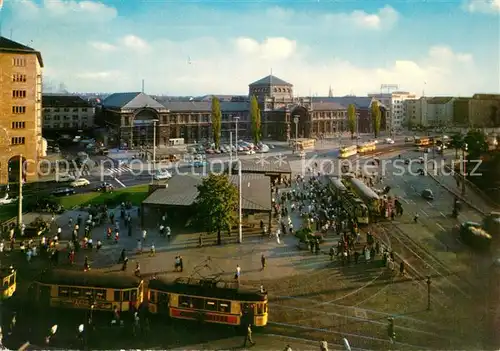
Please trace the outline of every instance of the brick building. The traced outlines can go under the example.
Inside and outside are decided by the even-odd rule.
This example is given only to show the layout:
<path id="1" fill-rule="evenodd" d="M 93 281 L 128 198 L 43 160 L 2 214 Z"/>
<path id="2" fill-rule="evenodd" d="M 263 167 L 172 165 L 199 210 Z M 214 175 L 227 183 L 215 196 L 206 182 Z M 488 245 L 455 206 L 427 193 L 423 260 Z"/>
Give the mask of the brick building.
<path id="1" fill-rule="evenodd" d="M 0 117 L 0 175 L 0 184 L 5 184 L 9 181 L 18 180 L 18 163 L 20 155 L 27 161 L 25 178 L 29 181 L 38 179 L 37 166 L 39 159 L 45 153 L 42 135 L 41 103 L 42 99 L 42 74 L 43 62 L 41 53 L 29 47 L 0 36 Z M 12 170 L 9 175 L 9 168 Z"/>

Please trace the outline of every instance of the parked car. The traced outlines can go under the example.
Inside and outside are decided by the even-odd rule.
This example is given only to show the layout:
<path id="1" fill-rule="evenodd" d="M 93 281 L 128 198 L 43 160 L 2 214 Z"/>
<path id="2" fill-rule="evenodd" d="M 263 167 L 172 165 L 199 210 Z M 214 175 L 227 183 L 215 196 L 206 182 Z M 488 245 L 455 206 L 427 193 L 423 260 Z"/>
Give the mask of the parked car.
<path id="1" fill-rule="evenodd" d="M 90 181 L 84 178 L 79 178 L 70 183 L 70 186 L 73 187 L 82 187 L 90 185 Z"/>
<path id="2" fill-rule="evenodd" d="M 154 176 L 153 175 L 154 180 L 164 180 L 169 179 L 173 176 L 172 175 L 168 170 L 158 170 Z"/>
<path id="3" fill-rule="evenodd" d="M 75 180 L 75 177 L 71 175 L 65 174 L 61 174 L 63 175 L 56 174 L 56 182 L 70 182 Z"/>
<path id="4" fill-rule="evenodd" d="M 76 193 L 74 189 L 72 188 L 58 188 L 51 193 L 51 195 L 59 197 L 62 196 L 67 196 L 72 195 Z"/>

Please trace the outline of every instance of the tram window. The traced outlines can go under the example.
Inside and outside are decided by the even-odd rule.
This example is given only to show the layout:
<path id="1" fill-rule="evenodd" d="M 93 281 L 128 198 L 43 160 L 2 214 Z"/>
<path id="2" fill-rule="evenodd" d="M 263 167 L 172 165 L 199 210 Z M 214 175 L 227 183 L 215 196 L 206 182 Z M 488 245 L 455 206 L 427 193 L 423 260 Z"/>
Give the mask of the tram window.
<path id="1" fill-rule="evenodd" d="M 121 291 L 119 290 L 114 290 L 114 301 L 121 301 Z"/>
<path id="2" fill-rule="evenodd" d="M 197 298 L 193 297 L 192 299 L 191 297 L 191 302 L 192 308 L 199 309 L 204 309 L 205 306 L 204 299 L 200 298 Z"/>
<path id="3" fill-rule="evenodd" d="M 184 308 L 189 308 L 191 304 L 191 300 L 190 297 L 186 296 L 179 296 L 179 306 L 186 307 Z M 162 293 L 161 295 L 163 295 Z"/>
<path id="4" fill-rule="evenodd" d="M 259 303 L 255 305 L 257 305 L 257 314 L 263 314 L 264 312 L 264 304 Z"/>
<path id="5" fill-rule="evenodd" d="M 149 301 L 153 303 L 157 303 L 158 302 L 157 297 L 157 292 L 155 291 L 150 291 Z"/>
<path id="6" fill-rule="evenodd" d="M 78 297 L 82 294 L 82 290 L 79 288 L 71 288 L 71 297 Z"/>
<path id="7" fill-rule="evenodd" d="M 266 302 L 264 305 L 264 313 L 267 313 L 268 311 L 268 306 Z"/>
<path id="8" fill-rule="evenodd" d="M 158 293 L 158 303 L 165 304 L 169 304 L 170 295 L 166 293 Z M 190 304 L 186 305 L 189 306 L 189 305 Z"/>
<path id="9" fill-rule="evenodd" d="M 9 279 L 4 279 L 3 286 L 4 289 L 8 288 L 9 284 Z"/>
<path id="10" fill-rule="evenodd" d="M 84 295 L 86 298 L 93 299 L 94 295 L 94 293 L 93 289 L 84 289 Z"/>
<path id="11" fill-rule="evenodd" d="M 9 279 L 9 285 L 13 285 L 15 282 L 15 276 L 13 275 L 11 275 Z"/>
<path id="12" fill-rule="evenodd" d="M 69 297 L 69 289 L 65 287 L 59 287 L 58 290 L 58 296 L 61 297 Z"/>
<path id="13" fill-rule="evenodd" d="M 230 313 L 230 309 L 231 303 L 228 301 L 220 301 L 219 304 L 219 311 L 222 312 L 226 313 Z"/>
<path id="14" fill-rule="evenodd" d="M 213 311 L 217 311 L 217 301 L 213 301 L 207 300 L 205 302 L 205 309 L 208 310 Z"/>
<path id="15" fill-rule="evenodd" d="M 123 301 L 130 301 L 130 291 L 126 290 L 127 291 L 123 291 Z"/>
<path id="16" fill-rule="evenodd" d="M 102 289 L 96 289 L 95 292 L 95 296 L 96 300 L 106 300 L 106 290 Z"/>
<path id="17" fill-rule="evenodd" d="M 131 297 L 130 301 L 137 301 L 137 289 L 133 289 L 131 292 Z"/>

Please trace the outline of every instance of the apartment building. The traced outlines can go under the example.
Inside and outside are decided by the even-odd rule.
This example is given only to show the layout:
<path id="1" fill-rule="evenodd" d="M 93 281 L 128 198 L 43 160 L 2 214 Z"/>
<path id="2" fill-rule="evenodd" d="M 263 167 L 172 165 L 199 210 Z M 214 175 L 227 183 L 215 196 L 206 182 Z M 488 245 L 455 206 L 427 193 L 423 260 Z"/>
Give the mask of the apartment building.
<path id="1" fill-rule="evenodd" d="M 0 120 L 0 184 L 6 184 L 9 180 L 14 181 L 18 179 L 18 164 L 20 157 L 27 161 L 24 177 L 29 182 L 38 178 L 37 169 L 39 158 L 43 156 L 45 152 L 41 131 L 42 131 L 41 105 L 42 97 L 42 76 L 43 60 L 40 52 L 34 49 L 0 36 L 0 116 L 3 116 Z"/>
<path id="2" fill-rule="evenodd" d="M 76 95 L 66 95 L 44 94 L 42 99 L 43 115 L 43 127 L 44 131 L 49 130 L 77 130 L 81 129 L 83 130 L 91 128 L 94 126 L 95 107 L 89 102 Z"/>
<path id="3" fill-rule="evenodd" d="M 469 125 L 475 127 L 495 127 L 500 125 L 500 94 L 474 94 L 469 101 Z"/>
<path id="4" fill-rule="evenodd" d="M 379 101 L 389 109 L 389 112 L 387 116 L 387 127 L 389 131 L 396 131 L 407 127 L 408 124 L 406 120 L 406 106 L 404 102 L 406 100 L 413 99 L 413 100 L 417 98 L 415 94 L 407 92 L 401 91 L 397 91 L 390 93 L 382 93 L 368 94 L 369 97 L 373 97 Z"/>
<path id="5" fill-rule="evenodd" d="M 453 124 L 454 97 L 422 97 L 418 99 L 409 99 L 404 101 L 406 114 L 405 119 L 408 126 L 439 127 L 448 126 Z"/>

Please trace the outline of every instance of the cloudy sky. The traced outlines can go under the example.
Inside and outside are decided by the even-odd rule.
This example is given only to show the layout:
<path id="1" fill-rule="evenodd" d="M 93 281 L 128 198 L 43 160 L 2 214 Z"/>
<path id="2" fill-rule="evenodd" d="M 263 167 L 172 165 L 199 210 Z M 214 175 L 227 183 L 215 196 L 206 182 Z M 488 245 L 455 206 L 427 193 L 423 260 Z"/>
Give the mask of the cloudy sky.
<path id="1" fill-rule="evenodd" d="M 69 91 L 90 92 L 140 91 L 143 78 L 147 93 L 175 95 L 230 94 L 246 94 L 248 84 L 272 72 L 278 77 L 294 84 L 296 93 L 326 95 L 331 84 L 335 95 L 355 94 L 364 96 L 369 92 L 380 92 L 380 84 L 398 84 L 401 89 L 428 95 L 468 95 L 478 92 L 500 92 L 500 0 L 404 0 L 380 2 L 376 0 L 289 0 L 285 1 L 273 0 L 121 0 L 107 1 L 23 0 L 5 0 L 1 11 L 2 35 L 34 47 L 42 52 L 45 64 L 45 79 L 54 82 L 63 82 Z"/>

